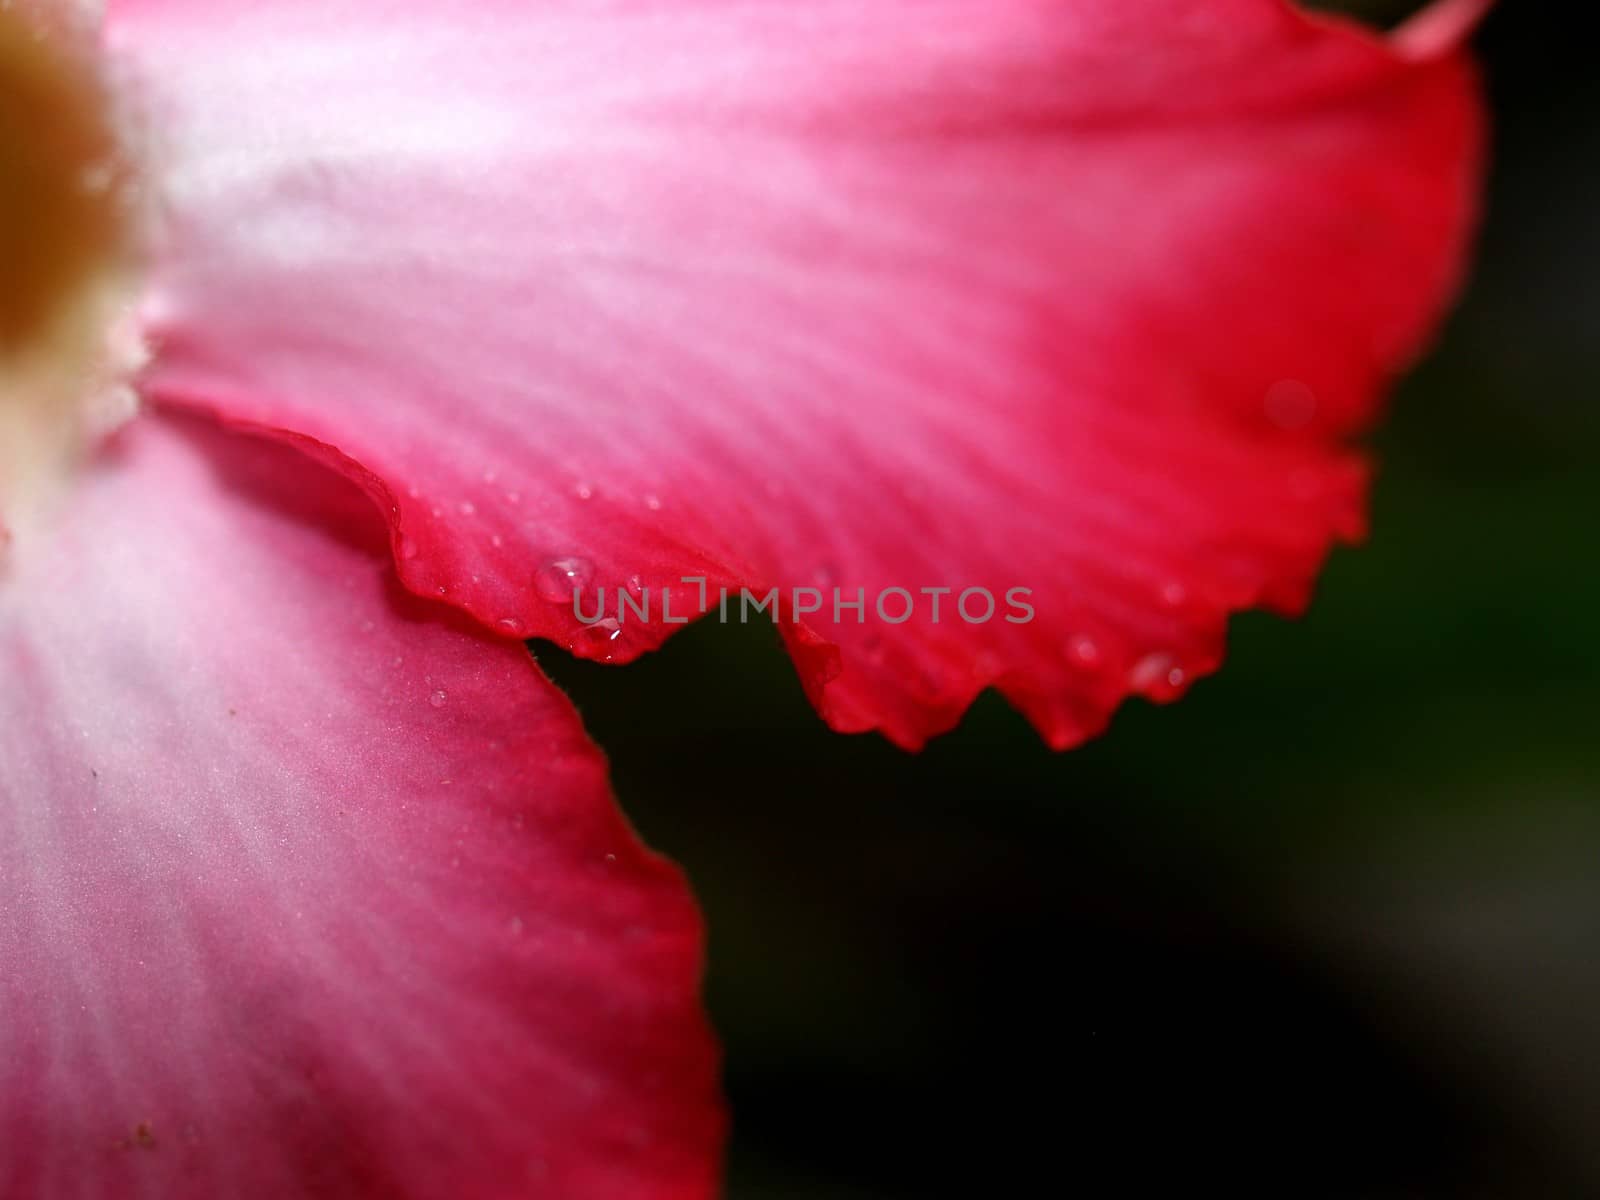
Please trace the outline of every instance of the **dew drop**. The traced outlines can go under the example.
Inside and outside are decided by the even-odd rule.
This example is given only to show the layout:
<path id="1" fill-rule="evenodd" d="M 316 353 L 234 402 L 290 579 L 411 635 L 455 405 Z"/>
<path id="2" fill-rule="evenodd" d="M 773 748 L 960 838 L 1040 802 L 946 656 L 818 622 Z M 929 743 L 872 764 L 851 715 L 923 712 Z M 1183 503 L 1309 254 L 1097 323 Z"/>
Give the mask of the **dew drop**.
<path id="1" fill-rule="evenodd" d="M 403 560 L 414 560 L 420 552 L 417 544 L 412 538 L 403 535 L 399 540 L 397 547 L 397 555 Z"/>
<path id="2" fill-rule="evenodd" d="M 1182 583 L 1174 581 L 1166 584 L 1161 591 L 1161 598 L 1164 604 L 1172 608 L 1178 608 L 1185 604 L 1188 597 L 1188 591 Z"/>
<path id="3" fill-rule="evenodd" d="M 1316 394 L 1310 387 L 1298 380 L 1286 379 L 1273 384 L 1266 394 L 1263 404 L 1267 418 L 1282 429 L 1290 430 L 1303 428 L 1314 419 L 1318 405 Z"/>
<path id="4" fill-rule="evenodd" d="M 645 506 L 649 511 L 656 512 L 660 511 L 662 507 L 662 502 L 658 495 L 652 494 L 647 494 L 644 499 Z"/>
<path id="5" fill-rule="evenodd" d="M 578 499 L 582 501 L 587 501 L 593 498 L 594 492 L 593 486 L 586 482 L 580 482 L 576 484 L 574 491 Z"/>
<path id="6" fill-rule="evenodd" d="M 585 657 L 598 658 L 609 662 L 614 655 L 614 646 L 622 637 L 623 631 L 621 622 L 615 618 L 605 618 L 586 627 L 578 636 L 578 644 L 573 648 L 580 651 Z"/>
<path id="7" fill-rule="evenodd" d="M 470 517 L 475 515 L 477 511 L 475 504 L 469 501 L 460 503 L 459 510 L 462 516 Z"/>
<path id="8" fill-rule="evenodd" d="M 490 540 L 491 544 L 494 548 L 502 548 L 504 545 L 504 538 L 498 534 L 492 535 Z"/>
<path id="9" fill-rule="evenodd" d="M 430 695 L 429 700 L 430 705 L 436 709 L 444 707 L 448 699 L 448 693 L 441 689 L 435 691 Z"/>
<path id="10" fill-rule="evenodd" d="M 1068 648 L 1073 659 L 1079 664 L 1090 667 L 1098 665 L 1101 660 L 1101 652 L 1095 641 L 1086 635 L 1080 635 L 1071 639 Z"/>
<path id="11" fill-rule="evenodd" d="M 574 593 L 587 588 L 593 577 L 593 567 L 587 560 L 577 557 L 566 557 L 549 562 L 535 574 L 534 583 L 535 589 L 542 598 L 553 603 L 572 603 Z"/>
<path id="12" fill-rule="evenodd" d="M 497 627 L 501 630 L 509 634 L 519 636 L 523 633 L 523 628 L 520 622 L 513 618 L 501 618 L 497 623 Z"/>
<path id="13" fill-rule="evenodd" d="M 1183 685 L 1186 675 L 1171 654 L 1156 652 L 1146 656 L 1136 664 L 1129 676 L 1129 684 L 1137 691 L 1157 700 L 1172 699 Z"/>

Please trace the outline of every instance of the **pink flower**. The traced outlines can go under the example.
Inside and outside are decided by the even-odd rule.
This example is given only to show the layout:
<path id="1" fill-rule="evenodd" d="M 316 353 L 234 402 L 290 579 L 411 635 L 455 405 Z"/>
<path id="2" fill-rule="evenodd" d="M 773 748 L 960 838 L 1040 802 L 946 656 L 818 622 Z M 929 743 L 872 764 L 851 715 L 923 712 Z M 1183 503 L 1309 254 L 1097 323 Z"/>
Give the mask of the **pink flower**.
<path id="1" fill-rule="evenodd" d="M 1422 348 L 1459 276 L 1481 169 L 1481 107 L 1460 44 L 1480 4 L 1445 0 L 1389 40 L 1267 0 L 435 0 L 114 0 L 91 33 L 35 2 L 0 9 L 0 169 L 8 172 L 0 332 L 0 1126 L 0 1196 L 651 1198 L 710 1196 L 721 1130 L 713 1053 L 697 1001 L 701 930 L 680 878 L 641 848 L 611 803 L 601 756 L 519 642 L 538 635 L 620 662 L 661 643 L 683 615 L 779 590 L 783 631 L 811 696 L 831 724 L 919 745 L 997 685 L 1060 747 L 1094 734 L 1130 692 L 1168 699 L 1217 663 L 1227 614 L 1248 604 L 1298 610 L 1331 543 L 1360 533 L 1366 466 L 1349 442 L 1374 420 L 1384 386 Z M 638 606 L 593 622 L 573 610 L 604 589 Z"/>

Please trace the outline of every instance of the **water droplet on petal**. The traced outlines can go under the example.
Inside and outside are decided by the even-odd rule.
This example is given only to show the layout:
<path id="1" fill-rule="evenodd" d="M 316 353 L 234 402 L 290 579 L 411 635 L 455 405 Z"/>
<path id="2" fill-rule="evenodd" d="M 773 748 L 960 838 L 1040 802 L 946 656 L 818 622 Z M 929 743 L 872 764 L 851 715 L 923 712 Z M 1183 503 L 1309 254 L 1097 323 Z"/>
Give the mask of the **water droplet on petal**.
<path id="1" fill-rule="evenodd" d="M 662 507 L 662 502 L 658 495 L 653 494 L 645 495 L 644 502 L 645 506 L 648 510 L 653 512 L 660 511 Z"/>
<path id="2" fill-rule="evenodd" d="M 448 693 L 441 689 L 435 691 L 430 695 L 429 700 L 430 705 L 436 709 L 444 707 L 448 699 Z"/>
<path id="3" fill-rule="evenodd" d="M 1130 674 L 1129 681 L 1133 689 L 1155 700 L 1173 699 L 1185 680 L 1185 673 L 1171 654 L 1158 652 L 1147 655 L 1137 663 Z"/>
<path id="4" fill-rule="evenodd" d="M 579 500 L 586 501 L 592 499 L 594 492 L 593 486 L 586 482 L 580 482 L 574 487 L 575 494 Z"/>
<path id="5" fill-rule="evenodd" d="M 476 515 L 476 507 L 472 502 L 468 501 L 460 503 L 459 510 L 461 515 L 469 517 Z"/>
<path id="6" fill-rule="evenodd" d="M 610 616 L 585 627 L 579 635 L 574 650 L 581 650 L 584 656 L 610 661 L 614 654 L 615 644 L 621 639 L 623 632 L 621 621 Z"/>
<path id="7" fill-rule="evenodd" d="M 1303 428 L 1314 419 L 1318 405 L 1316 394 L 1309 386 L 1297 380 L 1285 379 L 1273 384 L 1266 394 L 1264 401 L 1265 412 L 1270 421 L 1281 428 L 1287 430 Z"/>
<path id="8" fill-rule="evenodd" d="M 1084 666 L 1090 667 L 1098 665 L 1101 660 L 1101 652 L 1096 642 L 1086 635 L 1080 635 L 1071 639 L 1068 646 L 1068 650 L 1074 661 Z"/>
<path id="9" fill-rule="evenodd" d="M 403 560 L 414 560 L 420 552 L 418 546 L 414 540 L 408 536 L 402 536 L 397 545 L 397 555 Z"/>
<path id="10" fill-rule="evenodd" d="M 520 621 L 510 617 L 501 619 L 497 623 L 497 627 L 506 633 L 517 636 L 521 635 L 523 631 L 523 627 Z"/>
<path id="11" fill-rule="evenodd" d="M 580 592 L 587 588 L 593 576 L 593 567 L 587 560 L 577 557 L 568 557 L 552 561 L 536 572 L 534 579 L 535 590 L 546 600 L 555 603 L 571 603 L 575 592 Z"/>

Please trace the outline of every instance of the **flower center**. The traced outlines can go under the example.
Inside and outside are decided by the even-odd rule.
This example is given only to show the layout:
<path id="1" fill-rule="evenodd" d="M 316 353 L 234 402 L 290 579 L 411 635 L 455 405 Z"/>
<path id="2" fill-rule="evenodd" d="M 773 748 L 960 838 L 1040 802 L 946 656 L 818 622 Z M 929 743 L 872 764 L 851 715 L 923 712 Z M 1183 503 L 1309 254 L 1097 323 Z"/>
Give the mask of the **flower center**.
<path id="1" fill-rule="evenodd" d="M 109 97 L 97 74 L 93 45 L 72 7 L 0 0 L 0 520 L 9 521 L 24 487 L 69 460 L 106 421 L 103 409 L 119 368 L 108 339 L 131 259 L 131 176 L 114 125 Z"/>

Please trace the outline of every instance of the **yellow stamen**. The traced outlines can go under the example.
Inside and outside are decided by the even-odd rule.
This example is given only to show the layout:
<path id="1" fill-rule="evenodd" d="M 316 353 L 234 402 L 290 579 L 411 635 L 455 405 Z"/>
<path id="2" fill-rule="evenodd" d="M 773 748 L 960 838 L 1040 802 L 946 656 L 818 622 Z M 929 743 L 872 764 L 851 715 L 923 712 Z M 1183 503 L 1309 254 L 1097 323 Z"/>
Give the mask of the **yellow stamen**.
<path id="1" fill-rule="evenodd" d="M 104 97 L 87 65 L 74 61 L 68 37 L 5 6 L 0 12 L 0 234 L 0 356 L 12 356 L 50 328 L 86 285 L 125 244 L 124 174 Z"/>
<path id="2" fill-rule="evenodd" d="M 97 74 L 91 38 L 74 23 L 74 10 L 0 0 L 0 520 L 9 520 L 20 496 L 39 478 L 55 476 L 104 421 L 102 410 L 115 382 L 108 341 L 130 261 L 132 183 L 107 93 Z"/>

